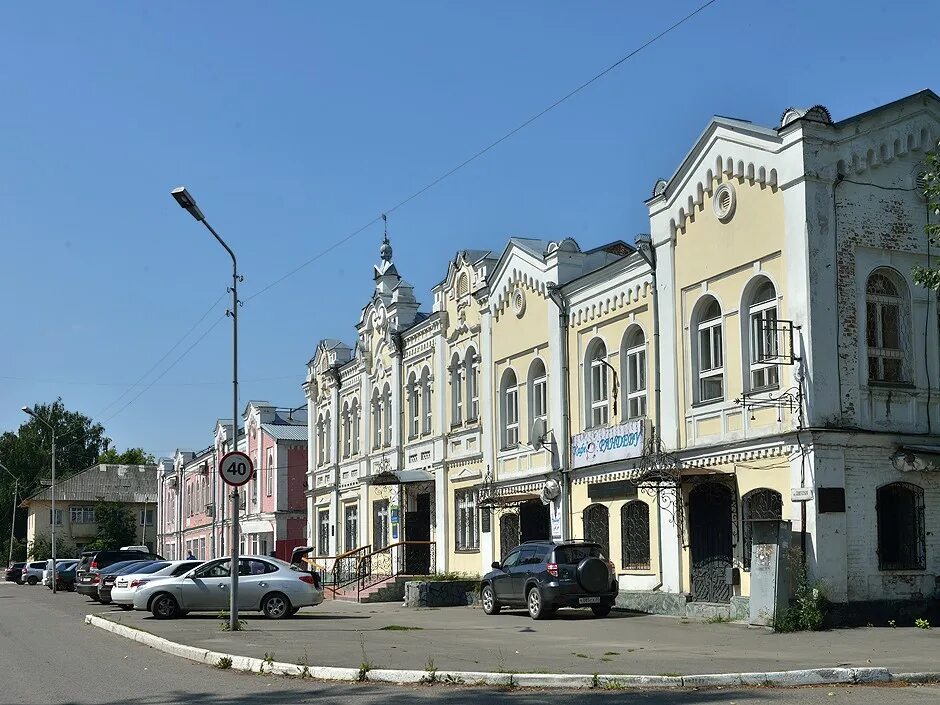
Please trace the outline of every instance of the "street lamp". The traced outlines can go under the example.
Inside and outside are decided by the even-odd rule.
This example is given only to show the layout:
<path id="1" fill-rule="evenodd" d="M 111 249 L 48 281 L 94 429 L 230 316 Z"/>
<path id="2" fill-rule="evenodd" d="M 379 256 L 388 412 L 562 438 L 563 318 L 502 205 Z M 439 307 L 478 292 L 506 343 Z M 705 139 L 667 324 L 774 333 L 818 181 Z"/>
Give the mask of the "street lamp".
<path id="1" fill-rule="evenodd" d="M 52 436 L 51 479 L 51 530 L 52 576 L 52 588 L 54 595 L 57 591 L 56 578 L 56 526 L 55 493 L 56 453 L 56 431 L 54 426 L 28 406 L 23 406 L 22 411 L 43 424 L 50 429 Z"/>
<path id="2" fill-rule="evenodd" d="M 233 321 L 233 376 L 232 451 L 237 450 L 238 404 L 238 339 L 237 312 L 240 304 L 237 294 L 237 284 L 242 280 L 238 274 L 235 254 L 208 222 L 191 195 L 185 187 L 177 187 L 170 192 L 178 204 L 204 225 L 228 253 L 232 261 L 232 285 L 229 290 L 232 294 L 232 307 L 229 313 Z M 230 630 L 235 631 L 239 629 L 238 610 L 238 578 L 239 538 L 239 489 L 236 485 L 232 494 L 233 504 L 232 519 L 232 540 L 230 568 L 231 581 L 230 600 Z"/>
<path id="3" fill-rule="evenodd" d="M 0 463 L 0 467 L 10 475 L 15 480 L 13 499 L 11 518 L 11 529 L 8 561 L 8 565 L 12 565 L 12 552 L 14 536 L 16 501 L 18 493 L 18 486 L 19 478 L 15 475 L 2 463 Z"/>

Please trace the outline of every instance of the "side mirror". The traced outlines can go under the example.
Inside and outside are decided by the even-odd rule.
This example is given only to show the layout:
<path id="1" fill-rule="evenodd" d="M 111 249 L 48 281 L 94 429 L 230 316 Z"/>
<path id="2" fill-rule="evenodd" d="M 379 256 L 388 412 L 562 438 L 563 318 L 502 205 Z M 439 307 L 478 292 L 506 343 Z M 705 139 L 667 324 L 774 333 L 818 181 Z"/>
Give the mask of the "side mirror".
<path id="1" fill-rule="evenodd" d="M 491 565 L 492 568 L 497 570 L 501 569 L 501 565 L 499 561 L 494 561 Z"/>

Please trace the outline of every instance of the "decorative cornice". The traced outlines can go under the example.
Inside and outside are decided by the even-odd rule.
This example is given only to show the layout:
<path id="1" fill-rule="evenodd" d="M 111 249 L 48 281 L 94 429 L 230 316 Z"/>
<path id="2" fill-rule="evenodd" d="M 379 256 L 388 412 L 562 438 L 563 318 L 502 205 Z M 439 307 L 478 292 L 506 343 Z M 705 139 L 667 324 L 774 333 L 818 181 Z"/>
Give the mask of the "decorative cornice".
<path id="1" fill-rule="evenodd" d="M 652 279 L 649 275 L 634 284 L 622 289 L 617 293 L 609 293 L 585 302 L 578 307 L 570 310 L 569 321 L 569 326 L 574 327 L 594 320 L 601 317 L 615 312 L 620 309 L 634 305 L 649 297 L 652 289 Z"/>
<path id="2" fill-rule="evenodd" d="M 838 172 L 844 175 L 858 175 L 870 170 L 890 163 L 896 159 L 908 157 L 913 153 L 929 151 L 935 145 L 938 126 L 923 118 L 915 124 L 898 125 L 891 129 L 876 132 L 867 138 L 861 137 L 846 145 L 846 156 L 840 159 L 837 166 Z"/>

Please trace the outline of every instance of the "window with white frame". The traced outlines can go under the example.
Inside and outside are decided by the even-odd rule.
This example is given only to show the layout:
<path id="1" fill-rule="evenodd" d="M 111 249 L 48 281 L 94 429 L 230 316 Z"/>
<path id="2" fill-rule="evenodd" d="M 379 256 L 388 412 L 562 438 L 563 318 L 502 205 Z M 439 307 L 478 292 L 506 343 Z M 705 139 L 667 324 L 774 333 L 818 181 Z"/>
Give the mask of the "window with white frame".
<path id="1" fill-rule="evenodd" d="M 382 446 L 383 424 L 383 401 L 378 389 L 373 392 L 372 403 L 373 437 L 373 448 L 378 448 Z"/>
<path id="2" fill-rule="evenodd" d="M 273 494 L 273 489 L 275 473 L 273 449 L 268 451 L 267 462 L 266 487 L 266 495 L 270 498 Z"/>
<path id="3" fill-rule="evenodd" d="M 343 458 L 349 458 L 351 453 L 351 437 L 352 433 L 351 428 L 351 414 L 348 401 L 345 401 L 343 407 L 342 412 Z"/>
<path id="4" fill-rule="evenodd" d="M 452 403 L 451 416 L 451 423 L 456 426 L 462 423 L 463 401 L 463 389 L 461 372 L 462 368 L 461 362 L 456 352 L 452 358 L 449 370 L 450 374 Z"/>
<path id="5" fill-rule="evenodd" d="M 693 333 L 695 342 L 694 361 L 696 365 L 697 381 L 697 393 L 696 397 L 698 402 L 708 402 L 722 399 L 724 395 L 724 388 L 722 312 L 717 300 L 711 296 L 705 296 L 697 306 L 697 313 L 693 321 Z"/>
<path id="6" fill-rule="evenodd" d="M 141 509 L 139 512 L 139 526 L 153 526 L 154 522 L 154 509 Z"/>
<path id="7" fill-rule="evenodd" d="M 332 455 L 331 451 L 332 439 L 331 419 L 331 415 L 328 410 L 325 415 L 324 422 L 325 433 L 324 434 L 324 450 L 326 462 L 330 462 Z"/>
<path id="8" fill-rule="evenodd" d="M 532 421 L 541 420 L 547 424 L 548 411 L 547 386 L 547 375 L 544 363 L 541 359 L 535 359 L 530 367 L 528 376 L 529 396 L 529 404 L 531 412 Z"/>
<path id="9" fill-rule="evenodd" d="M 880 268 L 870 274 L 866 284 L 866 330 L 869 380 L 878 383 L 908 383 L 912 381 L 908 356 L 911 347 L 910 338 L 909 293 L 906 282 L 894 269 Z"/>
<path id="10" fill-rule="evenodd" d="M 512 369 L 507 369 L 503 376 L 500 390 L 502 425 L 502 448 L 507 449 L 516 447 L 519 442 L 519 424 L 518 391 L 516 375 Z"/>
<path id="11" fill-rule="evenodd" d="M 251 485 L 251 500 L 253 505 L 257 505 L 259 503 L 260 489 L 260 470 L 261 466 L 260 459 L 260 454 L 255 456 L 254 471 L 252 474 Z"/>
<path id="12" fill-rule="evenodd" d="M 330 529 L 329 510 L 320 509 L 317 514 L 318 528 L 318 552 L 320 556 L 329 556 L 329 551 Z"/>
<path id="13" fill-rule="evenodd" d="M 479 551 L 478 499 L 476 489 L 455 491 L 455 502 L 456 506 L 455 519 L 455 549 L 459 551 Z"/>
<path id="14" fill-rule="evenodd" d="M 359 454 L 360 450 L 360 434 L 361 420 L 360 407 L 358 398 L 354 398 L 351 407 L 351 421 L 352 443 L 352 454 L 355 456 Z"/>
<path id="15" fill-rule="evenodd" d="M 419 403 L 420 391 L 416 376 L 413 372 L 409 376 L 408 382 L 409 402 L 409 409 L 410 429 L 409 436 L 412 438 L 419 436 L 420 426 L 420 420 Z"/>
<path id="16" fill-rule="evenodd" d="M 762 279 L 756 286 L 748 306 L 750 379 L 749 384 L 752 391 L 777 387 L 779 383 L 779 370 L 775 361 L 778 355 L 777 330 L 777 321 L 778 315 L 776 291 L 772 283 L 767 279 Z"/>
<path id="17" fill-rule="evenodd" d="M 349 504 L 344 506 L 344 548 L 345 552 L 352 551 L 358 547 L 358 504 Z"/>
<path id="18" fill-rule="evenodd" d="M 609 420 L 609 371 L 606 359 L 607 352 L 605 344 L 600 340 L 595 340 L 590 345 L 588 349 L 586 370 L 587 376 L 585 388 L 586 392 L 587 421 L 589 427 L 598 427 L 607 425 Z"/>
<path id="19" fill-rule="evenodd" d="M 465 362 L 466 370 L 467 400 L 468 407 L 467 412 L 467 417 L 468 421 L 476 421 L 479 416 L 479 382 L 478 378 L 479 370 L 479 363 L 476 352 L 474 348 L 469 348 L 466 355 Z"/>
<path id="20" fill-rule="evenodd" d="M 322 465 L 325 460 L 325 420 L 322 414 L 318 416 L 317 425 L 317 461 L 318 465 Z"/>
<path id="21" fill-rule="evenodd" d="M 422 406 L 424 420 L 423 427 L 423 433 L 427 434 L 431 433 L 432 427 L 432 417 L 433 413 L 432 404 L 432 382 L 429 369 L 424 367 L 421 378 Z"/>
<path id="22" fill-rule="evenodd" d="M 647 352 L 645 334 L 639 326 L 633 325 L 624 336 L 623 354 L 625 394 L 626 418 L 631 419 L 637 419 L 646 416 L 647 410 Z"/>
<path id="23" fill-rule="evenodd" d="M 95 523 L 95 510 L 93 506 L 71 506 L 69 510 L 71 524 L 91 524 Z"/>
<path id="24" fill-rule="evenodd" d="M 392 431 L 393 427 L 392 408 L 390 385 L 387 382 L 384 387 L 383 395 L 384 401 L 385 433 L 383 446 L 388 447 L 392 444 Z"/>

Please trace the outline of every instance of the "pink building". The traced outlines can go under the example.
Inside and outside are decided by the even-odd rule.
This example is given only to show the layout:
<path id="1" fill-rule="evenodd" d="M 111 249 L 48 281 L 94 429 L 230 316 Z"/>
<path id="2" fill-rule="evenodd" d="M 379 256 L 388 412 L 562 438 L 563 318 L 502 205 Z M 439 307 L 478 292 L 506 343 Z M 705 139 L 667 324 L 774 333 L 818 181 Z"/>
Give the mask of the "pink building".
<path id="1" fill-rule="evenodd" d="M 305 544 L 306 521 L 304 488 L 306 472 L 307 420 L 305 409 L 281 409 L 262 401 L 252 401 L 246 406 L 238 436 L 237 449 L 250 454 L 256 473 L 240 494 L 240 549 L 242 553 L 271 554 L 287 559 L 294 547 Z M 197 452 L 180 448 L 172 460 L 161 460 L 158 490 L 158 546 L 165 558 L 184 558 L 190 554 L 202 560 L 224 555 L 231 540 L 231 511 L 230 489 L 219 478 L 217 470 L 221 457 L 232 448 L 231 419 L 219 419 L 215 425 L 213 445 Z"/>

